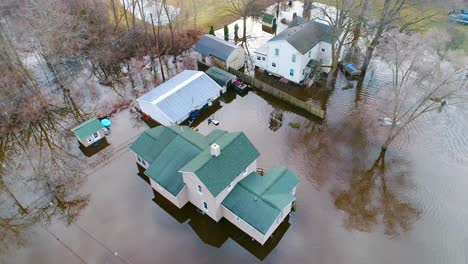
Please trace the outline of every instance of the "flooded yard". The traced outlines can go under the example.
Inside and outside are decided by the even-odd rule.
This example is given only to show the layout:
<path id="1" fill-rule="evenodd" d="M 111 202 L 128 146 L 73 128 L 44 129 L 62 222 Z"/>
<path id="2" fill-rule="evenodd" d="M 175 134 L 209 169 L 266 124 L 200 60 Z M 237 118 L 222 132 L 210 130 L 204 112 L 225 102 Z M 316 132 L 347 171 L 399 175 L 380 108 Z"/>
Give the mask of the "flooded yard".
<path id="1" fill-rule="evenodd" d="M 261 153 L 257 163 L 260 168 L 268 169 L 272 166 L 286 166 L 298 175 L 301 181 L 297 191 L 296 211 L 291 214 L 263 248 L 226 221 L 215 222 L 197 212 L 192 205 L 179 210 L 155 193 L 138 171 L 133 155 L 128 149 L 129 144 L 148 126 L 127 110 L 116 114 L 108 141 L 110 145 L 101 151 L 101 161 L 97 167 L 88 169 L 89 177 L 80 192 L 90 195 L 90 200 L 77 222 L 67 226 L 59 222 L 37 227 L 23 248 L 13 251 L 2 260 L 6 263 L 227 263 L 354 263 L 466 263 L 468 259 L 467 197 L 468 145 L 468 109 L 452 106 L 431 114 L 399 140 L 387 153 L 385 167 L 375 165 L 386 128 L 378 123 L 378 107 L 382 102 L 372 80 L 361 90 L 296 90 L 301 88 L 283 88 L 327 110 L 325 121 L 315 120 L 268 96 L 251 92 L 243 97 L 230 93 L 203 118 L 211 116 L 220 121 L 218 128 L 202 119 L 195 125 L 203 135 L 216 128 L 232 131 L 243 131 Z M 270 114 L 274 111 L 283 112 L 283 122 L 275 132 L 270 128 Z M 291 123 L 298 123 L 300 128 L 295 128 Z M 376 76 L 378 82 L 384 77 Z"/>

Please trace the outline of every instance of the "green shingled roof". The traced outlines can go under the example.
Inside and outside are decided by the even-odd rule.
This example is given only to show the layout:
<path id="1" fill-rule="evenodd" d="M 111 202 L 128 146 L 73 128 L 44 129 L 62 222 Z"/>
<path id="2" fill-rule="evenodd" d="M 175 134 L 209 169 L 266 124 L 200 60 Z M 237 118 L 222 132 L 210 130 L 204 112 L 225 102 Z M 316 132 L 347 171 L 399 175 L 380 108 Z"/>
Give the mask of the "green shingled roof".
<path id="1" fill-rule="evenodd" d="M 175 196 L 180 192 L 185 185 L 183 181 L 182 176 L 179 172 L 180 168 L 199 154 L 202 150 L 197 147 L 189 143 L 182 137 L 175 137 L 160 153 L 144 173 L 151 178 Z"/>
<path id="2" fill-rule="evenodd" d="M 236 185 L 236 186 L 224 200 L 222 205 L 263 234 L 266 234 L 278 217 L 283 209 L 296 198 L 290 192 L 299 182 L 298 178 L 290 171 L 286 168 L 282 167 L 273 167 L 263 176 L 253 173 L 250 174 Z"/>
<path id="3" fill-rule="evenodd" d="M 244 134 L 240 132 L 236 132 L 234 133 L 228 133 L 224 134 L 214 141 L 221 147 L 221 152 L 218 157 L 212 156 L 209 148 L 202 152 L 190 162 L 180 169 L 180 171 L 195 173 L 215 198 L 222 190 L 223 190 L 255 160 L 257 159 L 260 154 L 258 151 Z"/>
<path id="4" fill-rule="evenodd" d="M 222 86 L 226 86 L 230 80 L 236 79 L 236 76 L 219 68 L 215 67 L 210 67 L 205 73 L 219 85 Z"/>
<path id="5" fill-rule="evenodd" d="M 226 131 L 218 129 L 214 129 L 216 130 L 211 131 L 206 137 L 209 143 L 211 144 L 215 142 L 216 140 L 222 136 L 227 133 Z"/>
<path id="6" fill-rule="evenodd" d="M 82 140 L 103 128 L 103 126 L 100 121 L 96 118 L 93 118 L 88 120 L 73 128 L 72 130 L 79 139 Z"/>
<path id="7" fill-rule="evenodd" d="M 262 18 L 262 22 L 269 23 L 271 24 L 274 18 L 274 16 L 272 14 L 264 13 Z"/>
<path id="8" fill-rule="evenodd" d="M 185 126 L 173 126 L 169 127 L 159 126 L 155 128 L 147 130 L 140 135 L 137 139 L 129 148 L 146 161 L 151 164 L 145 172 L 146 175 L 155 181 L 175 196 L 180 192 L 185 184 L 179 171 L 179 169 L 194 158 L 205 149 L 209 147 L 209 141 L 202 135 Z"/>

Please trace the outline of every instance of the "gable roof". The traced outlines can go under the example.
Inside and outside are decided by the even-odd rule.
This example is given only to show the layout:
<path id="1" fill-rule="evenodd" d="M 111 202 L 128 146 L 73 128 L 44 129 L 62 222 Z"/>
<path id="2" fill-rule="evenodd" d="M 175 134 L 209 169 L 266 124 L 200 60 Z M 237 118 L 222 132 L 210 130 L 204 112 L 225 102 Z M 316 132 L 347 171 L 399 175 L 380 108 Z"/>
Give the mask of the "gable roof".
<path id="1" fill-rule="evenodd" d="M 297 17 L 295 21 L 290 27 L 284 30 L 268 41 L 269 42 L 281 40 L 285 40 L 289 43 L 302 54 L 305 54 L 321 41 L 331 43 L 332 39 L 331 34 L 332 34 L 332 30 L 331 26 L 321 23 L 313 21 L 307 21 L 303 23 L 299 22 L 300 18 L 301 17 Z"/>
<path id="2" fill-rule="evenodd" d="M 226 86 L 230 80 L 236 79 L 236 76 L 232 74 L 217 67 L 210 67 L 205 73 L 211 78 L 219 85 L 222 86 Z"/>
<path id="3" fill-rule="evenodd" d="M 175 126 L 171 127 L 159 126 L 152 129 L 149 129 L 142 133 L 130 147 L 130 149 L 146 161 L 151 164 L 144 173 L 175 196 L 181 191 L 185 184 L 179 171 L 179 169 L 209 146 L 208 142 L 205 137 L 186 126 Z"/>
<path id="4" fill-rule="evenodd" d="M 218 97 L 222 88 L 213 80 L 207 75 L 201 71 L 185 70 L 137 99 L 137 101 L 149 102 L 157 107 L 173 122 L 181 121 L 193 110 L 206 104 L 209 99 L 214 97 Z"/>
<path id="5" fill-rule="evenodd" d="M 145 131 L 130 145 L 130 149 L 142 158 L 148 163 L 152 163 L 176 137 L 180 137 L 184 139 L 186 143 L 188 143 L 202 150 L 208 146 L 208 141 L 200 134 L 185 126 L 175 126 L 171 127 L 159 126 Z"/>
<path id="6" fill-rule="evenodd" d="M 253 162 L 260 154 L 243 132 L 235 132 L 233 133 L 227 133 L 223 134 L 214 141 L 221 147 L 221 151 L 220 155 L 216 157 L 211 155 L 210 147 L 208 148 L 179 170 L 181 171 L 194 173 L 202 182 L 214 197 L 215 197 L 223 190 Z"/>
<path id="7" fill-rule="evenodd" d="M 267 23 L 272 24 L 273 20 L 275 17 L 274 15 L 266 13 L 264 13 L 262 17 L 262 22 L 263 22 Z"/>
<path id="8" fill-rule="evenodd" d="M 263 177 L 254 172 L 250 174 L 236 185 L 229 195 L 225 198 L 222 205 L 263 234 L 266 234 L 272 225 L 280 215 L 284 208 L 292 202 L 295 198 L 291 193 L 292 189 L 297 186 L 299 182 L 298 178 L 290 171 L 286 168 L 282 167 L 272 167 Z"/>
<path id="9" fill-rule="evenodd" d="M 73 128 L 72 130 L 79 139 L 82 140 L 98 131 L 104 127 L 99 120 L 100 119 L 94 118 L 92 118 L 88 120 Z"/>
<path id="10" fill-rule="evenodd" d="M 211 35 L 205 34 L 201 40 L 196 44 L 193 50 L 205 56 L 213 56 L 224 61 L 226 61 L 231 54 L 235 49 L 242 48 L 224 40 Z"/>

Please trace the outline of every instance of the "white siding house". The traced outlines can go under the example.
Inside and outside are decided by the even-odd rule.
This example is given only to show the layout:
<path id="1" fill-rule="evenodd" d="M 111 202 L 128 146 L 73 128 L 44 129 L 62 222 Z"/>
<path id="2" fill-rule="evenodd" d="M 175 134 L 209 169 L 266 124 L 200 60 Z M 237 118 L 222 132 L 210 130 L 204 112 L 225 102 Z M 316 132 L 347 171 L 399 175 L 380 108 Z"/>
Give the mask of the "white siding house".
<path id="1" fill-rule="evenodd" d="M 224 40 L 211 35 L 206 34 L 195 46 L 193 50 L 200 54 L 203 62 L 211 66 L 220 66 L 226 69 L 232 68 L 237 70 L 243 67 L 246 59 L 244 49 L 241 47 L 228 42 Z"/>
<path id="2" fill-rule="evenodd" d="M 266 71 L 271 74 L 282 77 L 292 82 L 299 84 L 308 78 L 314 66 L 318 64 L 324 66 L 320 68 L 321 71 L 328 72 L 330 68 L 325 66 L 330 66 L 332 61 L 331 54 L 331 33 L 332 31 L 331 26 L 317 22 L 305 20 L 300 18 L 301 23 L 297 25 L 297 23 L 284 30 L 255 51 L 255 66 Z"/>
<path id="3" fill-rule="evenodd" d="M 199 209 L 203 213 L 217 222 L 223 217 L 263 245 L 291 211 L 291 205 L 295 198 L 295 189 L 299 181 L 295 175 L 285 168 L 273 167 L 263 177 L 256 173 L 257 164 L 256 160 L 260 154 L 244 134 L 239 132 L 230 133 L 222 130 L 215 130 L 207 136 L 203 136 L 187 127 L 176 126 L 170 127 L 159 126 L 144 132 L 129 148 L 135 153 L 137 163 L 143 167 L 153 189 L 180 209 L 189 202 Z"/>
<path id="4" fill-rule="evenodd" d="M 192 111 L 199 110 L 209 103 L 217 99 L 224 89 L 204 73 L 199 71 L 185 70 L 164 83 L 138 98 L 137 101 L 142 112 L 146 114 L 159 123 L 166 126 L 177 125 L 187 119 Z"/>

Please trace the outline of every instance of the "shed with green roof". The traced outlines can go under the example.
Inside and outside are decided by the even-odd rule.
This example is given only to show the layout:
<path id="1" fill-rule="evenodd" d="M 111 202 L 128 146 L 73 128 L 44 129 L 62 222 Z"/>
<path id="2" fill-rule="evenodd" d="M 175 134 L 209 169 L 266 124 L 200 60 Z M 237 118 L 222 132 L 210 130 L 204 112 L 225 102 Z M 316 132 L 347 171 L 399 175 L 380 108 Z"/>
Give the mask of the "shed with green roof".
<path id="1" fill-rule="evenodd" d="M 210 67 L 205 73 L 219 85 L 224 88 L 224 93 L 230 83 L 230 82 L 236 79 L 236 76 L 232 74 L 217 67 Z"/>
<path id="2" fill-rule="evenodd" d="M 277 19 L 275 15 L 267 13 L 264 13 L 262 17 L 262 22 L 261 20 L 262 25 L 272 28 L 276 26 L 277 24 Z"/>
<path id="3" fill-rule="evenodd" d="M 104 127 L 101 123 L 99 119 L 95 118 L 92 118 L 88 120 L 71 129 L 74 133 L 78 140 L 83 146 L 87 147 L 105 137 Z"/>

